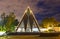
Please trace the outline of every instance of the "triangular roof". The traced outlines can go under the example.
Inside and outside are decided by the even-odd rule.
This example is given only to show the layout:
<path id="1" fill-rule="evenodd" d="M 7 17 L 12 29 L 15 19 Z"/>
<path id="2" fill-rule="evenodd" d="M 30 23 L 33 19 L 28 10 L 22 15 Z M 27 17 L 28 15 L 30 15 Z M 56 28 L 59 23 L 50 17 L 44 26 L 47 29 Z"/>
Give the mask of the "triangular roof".
<path id="1" fill-rule="evenodd" d="M 34 20 L 39 31 L 41 30 L 39 29 L 39 25 L 32 11 L 29 6 L 27 8 L 25 11 L 20 22 L 19 23 L 17 27 L 16 32 L 24 19 L 25 22 L 27 22 L 26 20 L 29 19 L 31 21 Z M 26 17 L 31 16 L 29 18 Z M 30 18 L 30 19 L 29 18 Z M 33 18 L 33 19 L 32 19 Z M 32 23 L 32 22 L 31 23 Z"/>

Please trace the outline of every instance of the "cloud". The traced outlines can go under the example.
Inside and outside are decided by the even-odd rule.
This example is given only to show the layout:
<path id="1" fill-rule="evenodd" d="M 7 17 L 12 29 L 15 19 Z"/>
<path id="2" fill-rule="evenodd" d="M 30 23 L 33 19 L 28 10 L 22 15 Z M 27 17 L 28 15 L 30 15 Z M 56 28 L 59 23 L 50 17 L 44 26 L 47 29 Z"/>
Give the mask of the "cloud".
<path id="1" fill-rule="evenodd" d="M 15 12 L 15 14 L 17 16 L 18 19 L 21 18 L 22 15 L 22 16 L 26 8 L 27 8 L 28 5 L 30 6 L 34 14 L 36 15 L 37 18 L 37 20 L 38 18 L 40 19 L 43 19 L 44 17 L 50 17 L 50 16 L 54 16 L 56 19 L 60 19 L 60 18 L 57 18 L 60 17 L 59 15 L 60 15 L 59 13 L 60 13 L 60 0 L 0 0 L 0 14 L 2 14 L 4 11 L 5 13 L 9 14 L 10 12 Z M 40 18 L 39 18 L 40 17 Z"/>

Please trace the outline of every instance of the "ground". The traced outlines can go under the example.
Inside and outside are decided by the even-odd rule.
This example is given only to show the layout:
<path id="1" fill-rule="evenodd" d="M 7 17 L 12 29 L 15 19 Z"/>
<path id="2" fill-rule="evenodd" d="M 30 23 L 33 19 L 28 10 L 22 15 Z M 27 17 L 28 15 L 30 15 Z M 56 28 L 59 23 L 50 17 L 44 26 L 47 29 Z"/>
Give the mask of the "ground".
<path id="1" fill-rule="evenodd" d="M 37 35 L 33 36 L 35 35 L 17 35 L 15 36 L 8 36 L 0 37 L 0 39 L 60 39 L 60 36 L 52 37 L 40 37 Z"/>

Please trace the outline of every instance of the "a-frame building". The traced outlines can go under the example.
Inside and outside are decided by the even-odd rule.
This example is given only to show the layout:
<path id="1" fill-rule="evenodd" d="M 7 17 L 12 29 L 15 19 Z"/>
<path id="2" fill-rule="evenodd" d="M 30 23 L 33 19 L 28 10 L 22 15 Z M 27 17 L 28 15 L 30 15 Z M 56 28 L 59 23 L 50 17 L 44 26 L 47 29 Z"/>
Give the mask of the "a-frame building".
<path id="1" fill-rule="evenodd" d="M 34 15 L 33 14 L 32 9 L 31 11 L 30 7 L 27 7 L 27 8 L 24 13 L 21 20 L 17 26 L 16 31 L 17 31 L 23 21 L 24 25 L 24 29 L 26 33 L 26 31 L 28 22 L 29 22 L 31 31 L 32 32 L 33 23 L 35 23 L 35 24 L 39 31 L 40 33 L 39 25 Z"/>

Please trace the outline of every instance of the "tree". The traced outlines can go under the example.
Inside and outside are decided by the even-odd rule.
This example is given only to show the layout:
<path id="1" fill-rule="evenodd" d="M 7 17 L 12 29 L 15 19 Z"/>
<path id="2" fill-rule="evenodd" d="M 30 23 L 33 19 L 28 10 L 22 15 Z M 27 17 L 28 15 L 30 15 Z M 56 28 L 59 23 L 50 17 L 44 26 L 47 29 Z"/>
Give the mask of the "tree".
<path id="1" fill-rule="evenodd" d="M 5 25 L 7 32 L 11 32 L 11 24 L 14 22 L 15 18 L 14 12 L 13 12 L 9 14 L 6 25 Z"/>
<path id="2" fill-rule="evenodd" d="M 5 15 L 5 13 L 1 14 L 1 18 L 2 20 L 0 22 L 0 31 L 14 31 L 15 30 L 15 26 L 17 26 L 19 22 L 18 19 L 15 19 L 15 15 L 14 12 L 12 12 L 8 15 Z"/>
<path id="3" fill-rule="evenodd" d="M 13 23 L 14 26 L 17 26 L 19 22 L 16 18 L 15 21 Z"/>
<path id="4" fill-rule="evenodd" d="M 14 33 L 15 27 L 16 26 L 17 26 L 19 22 L 16 18 L 13 23 L 11 25 L 11 31 L 13 31 Z"/>
<path id="5" fill-rule="evenodd" d="M 1 14 L 1 18 L 2 20 L 0 22 L 0 30 L 3 31 L 5 19 L 5 13 L 3 13 Z"/>
<path id="6" fill-rule="evenodd" d="M 45 28 L 57 26 L 58 23 L 55 18 L 51 17 L 50 18 L 46 18 L 42 20 L 42 23 Z"/>
<path id="7" fill-rule="evenodd" d="M 5 22 L 4 24 L 5 20 L 5 13 L 3 13 L 1 14 L 2 22 L 2 26 L 4 26 Z"/>

